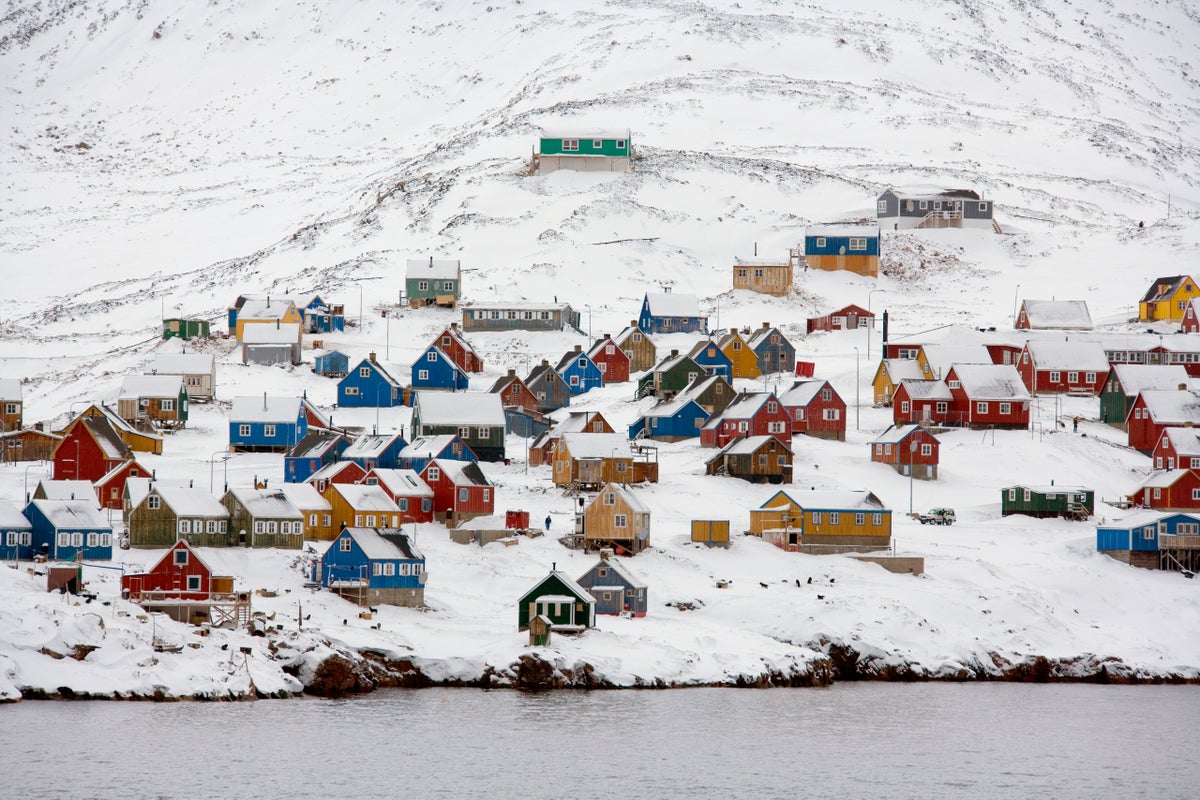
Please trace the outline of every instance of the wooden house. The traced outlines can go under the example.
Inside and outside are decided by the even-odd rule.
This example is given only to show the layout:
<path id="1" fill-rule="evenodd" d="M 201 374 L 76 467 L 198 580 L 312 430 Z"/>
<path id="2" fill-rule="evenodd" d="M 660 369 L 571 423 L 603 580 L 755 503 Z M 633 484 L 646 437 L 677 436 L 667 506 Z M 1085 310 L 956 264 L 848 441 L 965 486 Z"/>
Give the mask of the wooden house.
<path id="1" fill-rule="evenodd" d="M 648 609 L 647 585 L 640 579 L 634 576 L 618 559 L 611 557 L 608 551 L 602 549 L 599 560 L 576 581 L 595 599 L 595 614 L 616 615 L 623 614 L 635 617 L 645 617 Z"/>
<path id="2" fill-rule="evenodd" d="M 636 397 L 640 398 L 652 394 L 660 400 L 669 400 L 692 383 L 700 376 L 704 374 L 704 370 L 689 356 L 680 354 L 678 350 L 672 350 L 670 354 L 639 380 Z"/>
<path id="3" fill-rule="evenodd" d="M 1002 488 L 1001 516 L 1019 514 L 1041 518 L 1052 517 L 1060 517 L 1083 520 L 1094 514 L 1094 494 L 1093 490 L 1077 486 L 1058 486 L 1051 485 L 1018 485 Z"/>
<path id="4" fill-rule="evenodd" d="M 798 381 L 779 397 L 781 403 L 790 415 L 792 420 L 791 432 L 826 439 L 845 440 L 846 424 L 846 403 L 827 380 Z"/>
<path id="5" fill-rule="evenodd" d="M 585 552 L 606 548 L 612 549 L 618 554 L 637 554 L 650 545 L 650 533 L 651 513 L 629 487 L 616 483 L 607 483 L 585 507 L 583 513 L 583 535 Z"/>
<path id="6" fill-rule="evenodd" d="M 919 365 L 915 359 L 881 359 L 880 363 L 872 380 L 874 399 L 874 404 L 886 406 L 893 404 L 893 398 L 902 380 L 921 380 L 925 377 Z"/>
<path id="7" fill-rule="evenodd" d="M 960 364 L 991 365 L 995 363 L 987 346 L 979 344 L 930 343 L 920 345 L 916 353 L 915 359 L 922 371 L 923 377 L 927 380 L 944 380 L 952 366 Z"/>
<path id="8" fill-rule="evenodd" d="M 505 409 L 516 407 L 532 411 L 538 411 L 538 401 L 537 397 L 517 374 L 515 369 L 509 369 L 506 375 L 496 380 L 488 391 L 494 394 L 499 394 L 503 405 Z"/>
<path id="9" fill-rule="evenodd" d="M 433 305 L 454 308 L 461 296 L 461 261 L 456 259 L 436 259 L 431 256 L 428 260 L 424 259 L 407 259 L 404 298 L 412 309 Z"/>
<path id="10" fill-rule="evenodd" d="M 435 518 L 452 527 L 463 521 L 494 513 L 494 488 L 475 461 L 435 460 L 426 465 L 420 476 L 433 492 L 433 507 Z"/>
<path id="11" fill-rule="evenodd" d="M 338 382 L 337 398 L 339 407 L 395 407 L 403 404 L 403 386 L 393 369 L 377 361 L 376 355 L 373 351 L 367 358 L 361 361 Z"/>
<path id="12" fill-rule="evenodd" d="M 313 357 L 313 372 L 324 377 L 335 378 L 341 378 L 347 376 L 350 369 L 349 356 L 341 351 L 333 350 Z"/>
<path id="13" fill-rule="evenodd" d="M 239 396 L 234 398 L 229 417 L 229 449 L 236 452 L 289 452 L 308 432 L 310 418 L 306 401 L 298 397 L 267 396 L 264 392 L 262 396 Z"/>
<path id="14" fill-rule="evenodd" d="M 554 485 L 596 489 L 608 483 L 637 483 L 658 481 L 658 462 L 650 459 L 648 451 L 635 450 L 624 434 L 573 432 L 562 434 L 554 451 L 552 474 Z"/>
<path id="15" fill-rule="evenodd" d="M 1029 427 L 1030 396 L 1014 366 L 1008 365 L 957 364 L 950 368 L 945 380 L 954 399 L 950 411 L 949 424 L 973 428 L 1023 429 Z"/>
<path id="16" fill-rule="evenodd" d="M 951 424 L 952 420 L 957 424 L 958 414 L 952 416 L 951 409 L 955 402 L 953 394 L 946 382 L 939 380 L 903 379 L 895 391 L 892 404 L 894 426 L 904 426 L 915 423 L 927 427 L 934 427 Z"/>
<path id="17" fill-rule="evenodd" d="M 529 389 L 536 396 L 536 411 L 543 413 L 548 413 L 569 405 L 572 392 L 566 380 L 547 360 L 543 360 L 540 365 L 534 367 L 524 382 Z"/>
<path id="18" fill-rule="evenodd" d="M 1200 284 L 1189 274 L 1155 278 L 1139 302 L 1139 320 L 1145 322 L 1182 320 L 1188 305 L 1192 299 L 1200 295 Z"/>
<path id="19" fill-rule="evenodd" d="M 531 622 L 540 616 L 548 619 L 554 632 L 578 632 L 595 626 L 595 599 L 575 581 L 556 569 L 554 564 L 550 573 L 525 592 L 518 600 L 518 629 L 523 631 L 529 628 Z"/>
<path id="20" fill-rule="evenodd" d="M 132 457 L 132 451 L 113 427 L 107 416 L 80 416 L 71 421 L 62 433 L 62 438 L 53 454 L 54 466 L 53 474 L 55 479 L 68 479 L 96 481 Z"/>
<path id="21" fill-rule="evenodd" d="M 176 541 L 184 540 L 195 546 L 227 546 L 245 544 L 229 526 L 229 512 L 214 496 L 201 489 L 153 484 L 147 494 L 130 510 L 128 518 L 128 534 L 130 546 L 136 548 L 159 548 L 172 546 Z"/>
<path id="22" fill-rule="evenodd" d="M 19 560 L 31 560 L 34 554 L 32 543 L 32 525 L 20 510 L 8 500 L 0 498 L 0 561 L 11 562 Z"/>
<path id="23" fill-rule="evenodd" d="M 341 453 L 340 460 L 355 462 L 367 472 L 376 467 L 392 469 L 400 467 L 400 453 L 409 445 L 400 433 L 372 434 L 360 436 Z"/>
<path id="24" fill-rule="evenodd" d="M 395 503 L 401 514 L 401 524 L 410 523 L 432 522 L 434 518 L 434 492 L 424 481 L 418 472 L 411 469 L 398 469 L 372 468 L 362 480 L 362 484 L 370 486 L 379 486 Z"/>
<path id="25" fill-rule="evenodd" d="M 872 461 L 889 465 L 899 474 L 923 480 L 936 480 L 938 476 L 939 448 L 939 441 L 934 435 L 920 425 L 910 424 L 902 426 L 894 425 L 870 443 Z"/>
<path id="26" fill-rule="evenodd" d="M 711 415 L 695 399 L 685 394 L 660 403 L 644 412 L 628 429 L 628 438 L 633 439 L 647 438 L 659 441 L 672 442 L 699 437 L 700 431 Z"/>
<path id="27" fill-rule="evenodd" d="M 761 375 L 780 373 L 792 374 L 796 366 L 796 349 L 779 328 L 764 322 L 758 329 L 750 333 L 747 343 L 755 354 L 758 364 L 758 370 Z"/>
<path id="28" fill-rule="evenodd" d="M 1151 364 L 1182 365 L 1190 377 L 1200 377 L 1200 336 L 1189 334 L 1177 334 L 1172 336 L 1159 339 L 1159 343 L 1151 347 L 1146 351 L 1147 359 L 1145 363 Z"/>
<path id="29" fill-rule="evenodd" d="M 567 433 L 614 433 L 614 429 L 599 412 L 587 411 L 569 412 L 567 417 L 555 424 L 543 434 L 537 437 L 530 445 L 529 458 L 529 466 L 539 466 L 552 463 L 556 447 L 562 436 Z"/>
<path id="30" fill-rule="evenodd" d="M 414 437 L 456 433 L 480 460 L 498 462 L 505 459 L 505 443 L 506 421 L 501 401 L 497 395 L 481 392 L 465 392 L 449 394 L 437 392 L 417 392 L 412 418 L 412 430 Z"/>
<path id="31" fill-rule="evenodd" d="M 398 507 L 383 489 L 377 485 L 334 483 L 330 483 L 323 494 L 330 504 L 333 524 L 336 529 L 347 527 L 390 528 L 398 529 L 402 524 L 402 518 Z"/>
<path id="32" fill-rule="evenodd" d="M 468 373 L 481 373 L 484 369 L 484 363 L 482 358 L 472 345 L 467 341 L 456 322 L 451 322 L 449 327 L 443 330 L 431 343 L 448 356 L 459 368 Z"/>
<path id="33" fill-rule="evenodd" d="M 297 365 L 301 362 L 302 342 L 302 328 L 300 323 L 281 323 L 277 321 L 273 323 L 248 322 L 243 327 L 240 339 L 242 364 L 270 365 L 285 364 Z"/>
<path id="34" fill-rule="evenodd" d="M 144 368 L 145 375 L 178 376 L 183 380 L 187 402 L 210 402 L 214 397 L 217 383 L 216 376 L 215 357 L 210 353 L 157 353 Z"/>
<path id="35" fill-rule="evenodd" d="M 875 315 L 871 312 L 856 305 L 852 304 L 835 311 L 830 312 L 822 316 L 807 318 L 807 332 L 811 333 L 825 331 L 852 330 L 875 327 Z"/>
<path id="36" fill-rule="evenodd" d="M 94 490 L 101 507 L 107 509 L 122 510 L 125 484 L 131 478 L 148 478 L 153 477 L 153 472 L 141 464 L 134 458 L 130 458 L 110 471 L 94 482 Z"/>
<path id="37" fill-rule="evenodd" d="M 1193 427 L 1200 423 L 1200 396 L 1190 391 L 1166 390 L 1148 390 L 1140 392 L 1134 400 L 1126 420 L 1126 427 L 1129 446 L 1149 455 L 1167 427 Z"/>
<path id="38" fill-rule="evenodd" d="M 266 547 L 288 549 L 299 549 L 303 546 L 305 514 L 279 489 L 236 488 L 226 491 L 221 501 L 228 514 L 230 531 L 236 532 L 238 542 L 248 547 Z"/>
<path id="39" fill-rule="evenodd" d="M 782 297 L 790 296 L 794 275 L 794 271 L 791 259 L 743 258 L 736 258 L 732 270 L 732 288 L 736 290 L 740 289 Z"/>
<path id="40" fill-rule="evenodd" d="M 1137 395 L 1143 391 L 1156 390 L 1186 390 L 1189 384 L 1189 376 L 1182 365 L 1113 364 L 1100 396 L 1100 421 L 1121 429 L 1125 429 L 1125 423 Z"/>
<path id="41" fill-rule="evenodd" d="M 469 385 L 469 376 L 453 360 L 436 346 L 429 346 L 414 362 L 411 368 L 411 385 L 413 390 L 465 391 Z"/>
<path id="42" fill-rule="evenodd" d="M 326 495 L 331 484 L 357 484 L 365 477 L 366 471 L 361 465 L 352 461 L 337 461 L 326 465 L 310 476 L 305 483 L 312 485 L 321 495 Z"/>
<path id="43" fill-rule="evenodd" d="M 580 313 L 566 303 L 532 303 L 518 302 L 502 304 L 473 304 L 462 309 L 462 328 L 464 332 L 525 330 L 530 331 L 562 331 L 566 329 L 579 331 Z"/>
<path id="44" fill-rule="evenodd" d="M 157 454 L 163 454 L 163 438 L 161 434 L 151 432 L 139 429 L 119 416 L 116 410 L 103 404 L 93 404 L 80 413 L 80 417 L 104 417 L 120 439 L 133 451 Z M 74 423 L 74 420 L 61 433 L 65 435 Z"/>
<path id="45" fill-rule="evenodd" d="M 1164 429 L 1151 454 L 1155 470 L 1169 470 L 1178 468 L 1200 470 L 1200 429 L 1193 427 L 1169 427 Z"/>
<path id="46" fill-rule="evenodd" d="M 300 326 L 303 321 L 303 315 L 292 298 L 266 295 L 244 295 L 238 297 L 234 305 L 228 309 L 228 325 L 231 333 L 239 343 L 243 342 L 246 326 L 250 324 L 260 324 L 267 326 L 295 324 L 296 341 L 300 341 Z"/>
<path id="47" fill-rule="evenodd" d="M 326 333 L 341 332 L 345 330 L 344 304 L 328 302 L 317 293 L 307 297 L 293 299 L 302 317 L 301 325 L 305 333 Z"/>
<path id="48" fill-rule="evenodd" d="M 1180 332 L 1192 334 L 1200 333 L 1200 301 L 1200 297 L 1189 300 L 1181 320 Z"/>
<path id="49" fill-rule="evenodd" d="M 890 545 L 892 514 L 874 494 L 866 490 L 843 491 L 806 491 L 784 490 L 773 495 L 758 508 L 750 511 L 750 535 L 760 535 L 763 540 L 787 551 L 817 554 L 886 550 Z"/>
<path id="50" fill-rule="evenodd" d="M 209 320 L 198 319 L 168 318 L 162 321 L 162 336 L 164 340 L 171 338 L 179 338 L 185 340 L 197 338 L 209 338 L 211 333 Z"/>
<path id="51" fill-rule="evenodd" d="M 631 366 L 631 358 L 616 342 L 609 334 L 604 334 L 587 352 L 588 358 L 599 368 L 604 385 L 625 382 L 630 379 Z"/>
<path id="52" fill-rule="evenodd" d="M 311 484 L 305 483 L 282 483 L 277 487 L 302 514 L 304 523 L 303 530 L 303 538 L 307 540 L 331 540 L 336 532 L 332 519 L 332 507 L 328 500 Z"/>
<path id="53" fill-rule="evenodd" d="M 720 337 L 716 342 L 717 346 L 730 362 L 730 374 L 726 376 L 731 379 L 740 378 L 752 379 L 761 377 L 762 373 L 760 369 L 757 355 L 751 347 L 743 334 L 736 328 L 730 328 L 728 332 Z"/>
<path id="54" fill-rule="evenodd" d="M 629 131 L 541 131 L 539 138 L 538 149 L 533 158 L 533 172 L 538 175 L 545 175 L 560 170 L 595 172 L 629 172 L 631 168 L 631 140 Z"/>
<path id="55" fill-rule="evenodd" d="M 1000 230 L 993 217 L 993 201 L 982 199 L 977 192 L 967 189 L 950 189 L 918 186 L 886 189 L 877 199 L 877 222 L 881 229 L 892 230 L 955 228 L 970 228 Z"/>
<path id="56" fill-rule="evenodd" d="M 379 604 L 419 608 L 424 606 L 424 588 L 426 581 L 426 559 L 407 535 L 393 530 L 356 527 L 342 528 L 313 568 L 313 581 L 361 607 L 371 607 Z"/>
<path id="57" fill-rule="evenodd" d="M 771 435 L 753 435 L 733 439 L 706 462 L 706 474 L 734 477 L 756 483 L 792 483 L 794 454 L 787 440 Z"/>
<path id="58" fill-rule="evenodd" d="M 1053 394 L 1098 395 L 1103 390 L 1110 366 L 1103 348 L 1100 344 L 1092 342 L 1064 342 L 1030 341 L 1025 344 L 1019 358 L 1017 369 L 1027 389 L 1033 394 Z"/>
<path id="59" fill-rule="evenodd" d="M 161 428 L 184 428 L 187 422 L 189 397 L 182 377 L 174 375 L 138 375 L 125 377 L 118 393 L 117 408 L 118 414 L 130 424 L 147 424 Z"/>
<path id="60" fill-rule="evenodd" d="M 1014 323 L 1015 329 L 1038 330 L 1092 330 L 1094 326 L 1086 302 L 1081 300 L 1023 300 Z"/>
<path id="61" fill-rule="evenodd" d="M 774 435 L 785 441 L 790 441 L 793 425 L 791 415 L 785 406 L 773 392 L 743 393 L 723 410 L 712 415 L 701 430 L 700 439 L 701 446 L 722 448 L 735 439 L 748 436 Z"/>
<path id="62" fill-rule="evenodd" d="M 658 360 L 656 347 L 648 332 L 641 329 L 636 320 L 632 320 L 629 326 L 624 329 L 615 337 L 614 341 L 628 357 L 630 373 L 642 372 L 651 368 L 656 364 Z"/>
<path id="63" fill-rule="evenodd" d="M 1128 496 L 1128 500 L 1135 506 L 1149 508 L 1161 511 L 1168 510 L 1191 511 L 1200 510 L 1200 471 L 1182 468 L 1152 472 L 1133 493 Z"/>
<path id="64" fill-rule="evenodd" d="M 435 459 L 477 462 L 478 457 L 462 438 L 454 434 L 444 434 L 432 436 L 418 437 L 400 451 L 398 458 L 398 468 L 422 472 L 427 464 Z"/>
<path id="65" fill-rule="evenodd" d="M 233 594 L 233 577 L 216 576 L 206 561 L 185 541 L 180 540 L 146 572 L 122 574 L 121 579 L 122 596 L 148 611 L 162 613 L 179 622 L 190 624 L 201 624 L 212 622 L 211 602 Z"/>
<path id="66" fill-rule="evenodd" d="M 564 379 L 572 396 L 580 395 L 603 385 L 603 373 L 598 366 L 587 354 L 582 351 L 582 346 L 576 344 L 573 351 L 564 354 L 556 366 L 556 370 Z"/>
<path id="67" fill-rule="evenodd" d="M 1185 570 L 1195 573 L 1200 570 L 1200 516 L 1183 513 L 1164 513 L 1156 511 L 1138 511 L 1097 528 L 1097 550 L 1123 563 L 1142 568 Z"/>
<path id="68" fill-rule="evenodd" d="M 78 557 L 85 561 L 111 560 L 113 531 L 96 504 L 94 494 L 84 499 L 68 500 L 34 499 L 25 508 L 23 514 L 30 524 L 30 546 L 34 555 L 45 554 L 50 560 L 71 561 Z"/>
<path id="69" fill-rule="evenodd" d="M 0 433 L 0 463 L 31 461 L 48 461 L 53 459 L 53 455 L 63 438 L 62 436 L 43 430 L 38 427 L 32 427 Z"/>
<path id="70" fill-rule="evenodd" d="M 127 477 L 122 490 L 122 519 L 128 526 L 129 516 L 132 511 L 148 494 L 155 482 L 152 477 Z"/>
<path id="71" fill-rule="evenodd" d="M 97 508 L 102 508 L 96 495 L 93 482 L 86 480 L 62 479 L 42 479 L 38 481 L 32 496 L 34 499 L 67 500 L 94 500 Z"/>
<path id="72" fill-rule="evenodd" d="M 877 277 L 879 272 L 880 232 L 878 226 L 855 224 L 823 224 L 806 227 L 804 234 L 803 257 L 806 268 L 828 271 L 849 271 L 863 276 Z"/>
<path id="73" fill-rule="evenodd" d="M 689 294 L 680 294 L 669 291 L 645 294 L 638 320 L 638 328 L 651 334 L 678 333 L 707 333 L 708 316 L 700 313 L 697 296 Z"/>
<path id="74" fill-rule="evenodd" d="M 23 390 L 20 380 L 8 378 L 0 378 L 0 433 L 10 432 L 23 428 Z"/>
<path id="75" fill-rule="evenodd" d="M 694 345 L 687 355 L 702 369 L 705 375 L 712 376 L 720 376 L 728 380 L 732 379 L 732 361 L 721 349 L 716 341 L 712 340 L 701 341 Z"/>
<path id="76" fill-rule="evenodd" d="M 351 444 L 345 435 L 339 432 L 324 430 L 310 430 L 287 454 L 284 459 L 284 481 L 291 483 L 303 483 L 322 468 L 339 460 L 342 454 Z"/>

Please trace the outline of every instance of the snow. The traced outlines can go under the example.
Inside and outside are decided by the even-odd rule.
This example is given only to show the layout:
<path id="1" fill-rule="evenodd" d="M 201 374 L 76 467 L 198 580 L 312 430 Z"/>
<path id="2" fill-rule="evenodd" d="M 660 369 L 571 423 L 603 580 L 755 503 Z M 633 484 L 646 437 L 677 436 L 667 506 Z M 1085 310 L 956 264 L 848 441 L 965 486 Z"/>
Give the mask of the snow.
<path id="1" fill-rule="evenodd" d="M 863 237 L 874 238 L 880 236 L 880 227 L 876 224 L 819 224 L 807 226 L 804 232 L 806 238 L 811 237 Z"/>
<path id="2" fill-rule="evenodd" d="M 278 489 L 260 489 L 236 488 L 229 491 L 252 517 L 302 519 L 304 514 L 293 504 L 288 496 Z"/>
<path id="3" fill-rule="evenodd" d="M 38 495 L 43 495 L 45 499 L 53 500 L 94 499 L 96 495 L 93 484 L 86 480 L 79 480 L 66 479 L 62 480 L 39 480 L 38 487 L 33 494 Z"/>
<path id="4" fill-rule="evenodd" d="M 293 322 L 285 323 L 251 322 L 244 323 L 241 342 L 247 345 L 270 344 L 293 344 L 301 340 L 300 324 Z"/>
<path id="5" fill-rule="evenodd" d="M 602 433 L 566 432 L 561 435 L 559 447 L 566 447 L 574 459 L 583 459 L 598 458 L 602 459 L 627 458 L 631 456 L 631 443 L 626 435 L 619 433 Z"/>
<path id="6" fill-rule="evenodd" d="M 330 484 L 330 489 L 340 495 L 345 501 L 348 507 L 356 512 L 364 512 L 379 511 L 391 513 L 398 513 L 399 509 L 389 496 L 378 485 L 340 484 Z"/>
<path id="7" fill-rule="evenodd" d="M 300 417 L 302 400 L 298 397 L 264 396 L 235 396 L 229 414 L 229 421 L 238 423 L 269 422 L 288 424 L 295 424 Z"/>
<path id="8" fill-rule="evenodd" d="M 160 375 L 133 375 L 124 377 L 117 397 L 138 399 L 156 397 L 177 399 L 183 391 L 183 380 L 180 376 Z"/>
<path id="9" fill-rule="evenodd" d="M 1189 422 L 1200 422 L 1200 396 L 1191 391 L 1165 390 L 1148 390 L 1140 393 L 1140 398 L 1154 423 L 1158 425 L 1182 425 Z"/>
<path id="10" fill-rule="evenodd" d="M 11 378 L 0 378 L 0 401 L 18 402 L 22 400 L 22 387 L 19 379 Z"/>
<path id="11" fill-rule="evenodd" d="M 460 260 L 438 259 L 432 258 L 428 259 L 411 259 L 407 260 L 406 278 L 410 280 L 419 279 L 451 279 L 456 280 L 460 279 L 461 265 Z"/>
<path id="12" fill-rule="evenodd" d="M 697 318 L 702 316 L 699 307 L 698 299 L 695 295 L 670 292 L 664 293 L 646 293 L 645 298 L 651 316 L 663 318 Z"/>
<path id="13" fill-rule="evenodd" d="M 466 426 L 505 426 L 505 419 L 500 395 L 477 391 L 451 393 L 432 391 L 420 391 L 417 395 L 414 407 L 419 409 L 421 424 L 431 426 L 457 425 Z"/>
<path id="14" fill-rule="evenodd" d="M 161 497 L 163 504 L 170 508 L 178 517 L 201 518 L 223 518 L 228 516 L 228 512 L 216 497 L 203 489 L 179 486 L 166 486 L 154 484 L 151 491 Z"/>
<path id="15" fill-rule="evenodd" d="M 1015 368 L 1011 365 L 955 364 L 953 368 L 953 374 L 959 381 L 963 390 L 972 401 L 979 400 L 1019 401 L 1029 400 L 1030 396 Z"/>
<path id="16" fill-rule="evenodd" d="M 54 529 L 110 529 L 111 527 L 96 504 L 93 496 L 87 499 L 66 499 L 60 500 L 36 499 L 30 504 L 37 508 Z"/>
<path id="17" fill-rule="evenodd" d="M 0 531 L 31 530 L 31 524 L 18 507 L 7 499 L 0 498 Z"/>
<path id="18" fill-rule="evenodd" d="M 1033 365 L 1038 370 L 1071 371 L 1105 373 L 1110 367 L 1104 349 L 1101 345 L 1089 342 L 1069 341 L 1065 342 L 1031 341 L 1027 346 Z"/>
<path id="19" fill-rule="evenodd" d="M 1026 299 L 1022 304 L 1030 328 L 1067 329 L 1092 330 L 1093 325 L 1086 301 L 1080 300 L 1061 301 Z"/>
<path id="20" fill-rule="evenodd" d="M 212 353 L 155 353 L 145 367 L 146 373 L 155 373 L 161 375 L 207 375 L 213 373 L 215 369 L 215 359 Z"/>

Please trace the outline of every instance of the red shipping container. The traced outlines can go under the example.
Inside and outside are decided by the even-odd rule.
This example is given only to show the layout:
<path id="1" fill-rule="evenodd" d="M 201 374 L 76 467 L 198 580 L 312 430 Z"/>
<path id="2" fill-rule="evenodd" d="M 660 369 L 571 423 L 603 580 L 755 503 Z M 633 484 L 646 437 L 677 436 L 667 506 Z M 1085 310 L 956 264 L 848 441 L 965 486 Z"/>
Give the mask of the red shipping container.
<path id="1" fill-rule="evenodd" d="M 530 520 L 529 512 L 525 511 L 510 511 L 506 511 L 505 522 L 506 529 L 528 529 Z"/>

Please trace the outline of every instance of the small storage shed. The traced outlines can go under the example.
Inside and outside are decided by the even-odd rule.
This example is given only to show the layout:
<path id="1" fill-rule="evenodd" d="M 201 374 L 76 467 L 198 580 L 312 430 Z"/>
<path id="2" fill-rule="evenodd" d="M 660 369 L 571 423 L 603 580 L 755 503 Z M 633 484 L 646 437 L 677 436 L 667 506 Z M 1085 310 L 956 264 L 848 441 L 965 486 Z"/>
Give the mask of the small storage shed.
<path id="1" fill-rule="evenodd" d="M 711 547 L 715 546 L 726 547 L 730 546 L 730 522 L 726 520 L 691 520 L 691 541 Z"/>

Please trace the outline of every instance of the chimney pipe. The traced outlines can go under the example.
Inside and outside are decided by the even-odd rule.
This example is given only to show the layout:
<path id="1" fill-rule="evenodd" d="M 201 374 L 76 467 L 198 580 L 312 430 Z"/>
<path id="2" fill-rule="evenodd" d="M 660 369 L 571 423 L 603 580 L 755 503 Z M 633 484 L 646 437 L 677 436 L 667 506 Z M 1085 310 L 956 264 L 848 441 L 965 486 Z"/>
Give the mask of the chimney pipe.
<path id="1" fill-rule="evenodd" d="M 582 352 L 582 349 L 580 344 L 575 344 L 574 347 L 574 352 L 579 353 L 577 352 Z"/>
<path id="2" fill-rule="evenodd" d="M 266 411 L 268 410 L 267 392 L 263 392 L 263 410 Z"/>
<path id="3" fill-rule="evenodd" d="M 376 361 L 376 353 L 374 352 L 370 352 L 369 355 L 369 360 L 373 363 L 377 362 Z"/>

